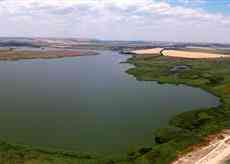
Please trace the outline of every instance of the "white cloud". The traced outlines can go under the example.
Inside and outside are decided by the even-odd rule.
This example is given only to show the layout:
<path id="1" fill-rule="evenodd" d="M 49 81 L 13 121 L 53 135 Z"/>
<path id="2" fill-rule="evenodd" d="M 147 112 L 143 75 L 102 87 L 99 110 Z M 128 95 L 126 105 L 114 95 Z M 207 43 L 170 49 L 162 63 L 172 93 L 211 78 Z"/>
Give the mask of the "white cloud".
<path id="1" fill-rule="evenodd" d="M 30 36 L 50 36 L 73 37 L 92 37 L 110 39 L 166 40 L 187 41 L 230 41 L 224 33 L 226 32 L 230 33 L 230 17 L 222 14 L 215 14 L 209 13 L 200 9 L 194 9 L 181 6 L 173 6 L 165 1 L 143 0 L 43 0 L 4 0 L 0 2 L 0 24 L 1 28 L 0 35 L 15 35 L 19 36 L 23 35 Z M 184 3 L 189 3 L 189 0 L 183 0 Z M 203 2 L 203 0 L 195 0 L 198 2 Z"/>
<path id="2" fill-rule="evenodd" d="M 178 0 L 178 3 L 189 4 L 202 4 L 207 2 L 207 0 Z M 174 1 L 175 1 L 176 0 L 174 0 Z"/>

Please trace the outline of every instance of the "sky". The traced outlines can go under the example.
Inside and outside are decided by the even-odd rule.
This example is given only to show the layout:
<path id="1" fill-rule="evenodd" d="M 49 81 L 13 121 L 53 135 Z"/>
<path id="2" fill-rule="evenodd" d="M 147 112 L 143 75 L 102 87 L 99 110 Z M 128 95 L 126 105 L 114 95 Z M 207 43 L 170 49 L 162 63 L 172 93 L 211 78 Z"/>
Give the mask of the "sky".
<path id="1" fill-rule="evenodd" d="M 230 43 L 230 0 L 0 0 L 0 36 L 9 37 L 65 37 L 88 38 L 108 40 L 135 40 L 158 41 L 197 42 L 211 42 Z"/>

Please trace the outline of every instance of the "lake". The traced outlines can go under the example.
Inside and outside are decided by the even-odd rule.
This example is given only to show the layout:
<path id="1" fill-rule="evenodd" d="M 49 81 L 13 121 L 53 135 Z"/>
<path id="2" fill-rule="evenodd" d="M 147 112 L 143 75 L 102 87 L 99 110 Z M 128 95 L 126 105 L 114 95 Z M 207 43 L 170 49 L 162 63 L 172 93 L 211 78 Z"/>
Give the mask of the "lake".
<path id="1" fill-rule="evenodd" d="M 108 154 L 125 153 L 129 149 L 133 149 L 141 146 L 153 144 L 153 130 L 166 125 L 171 117 L 182 112 L 196 109 L 216 106 L 220 103 L 218 98 L 200 89 L 181 85 L 170 85 L 166 84 L 162 85 L 155 82 L 141 82 L 125 72 L 132 65 L 119 63 L 125 61 L 128 57 L 112 51 L 103 51 L 100 55 L 46 60 L 0 61 L 0 138 L 12 143 L 31 145 L 38 147 L 51 148 L 83 152 L 94 152 Z"/>

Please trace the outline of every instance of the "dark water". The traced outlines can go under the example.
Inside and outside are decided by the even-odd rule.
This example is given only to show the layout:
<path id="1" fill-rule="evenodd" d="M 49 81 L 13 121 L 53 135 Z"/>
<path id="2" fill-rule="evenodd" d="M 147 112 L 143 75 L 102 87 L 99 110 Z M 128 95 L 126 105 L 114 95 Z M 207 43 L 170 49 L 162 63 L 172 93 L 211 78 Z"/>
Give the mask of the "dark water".
<path id="1" fill-rule="evenodd" d="M 135 148 L 139 146 L 148 145 L 153 142 L 153 129 L 164 126 L 172 116 L 181 112 L 198 108 L 214 106 L 218 104 L 218 99 L 210 94 L 198 89 L 181 85 L 180 86 L 168 85 L 160 85 L 154 82 L 139 82 L 124 72 L 131 66 L 127 64 L 118 64 L 122 61 L 124 61 L 128 58 L 115 52 L 102 52 L 102 55 L 94 56 L 48 60 L 28 60 L 12 62 L 0 61 L 0 137 L 12 143 L 16 143 L 33 145 L 41 147 L 47 147 L 87 152 L 110 153 L 125 152 L 129 149 Z"/>

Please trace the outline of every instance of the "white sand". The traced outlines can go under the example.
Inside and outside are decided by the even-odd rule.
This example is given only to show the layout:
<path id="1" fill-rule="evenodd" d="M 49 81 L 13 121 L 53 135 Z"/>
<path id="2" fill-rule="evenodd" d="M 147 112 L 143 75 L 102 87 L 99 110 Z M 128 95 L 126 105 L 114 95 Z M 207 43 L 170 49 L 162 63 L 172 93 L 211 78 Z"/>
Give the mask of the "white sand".
<path id="1" fill-rule="evenodd" d="M 212 141 L 206 146 L 199 147 L 193 151 L 181 157 L 172 163 L 175 164 L 221 164 L 229 158 L 230 154 L 230 132 L 229 130 L 225 130 L 219 134 L 217 134 L 223 136 L 223 138 L 216 138 Z"/>

